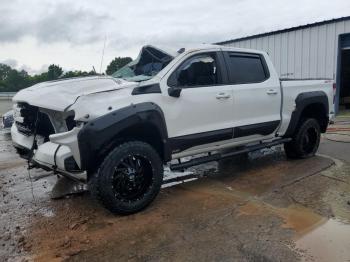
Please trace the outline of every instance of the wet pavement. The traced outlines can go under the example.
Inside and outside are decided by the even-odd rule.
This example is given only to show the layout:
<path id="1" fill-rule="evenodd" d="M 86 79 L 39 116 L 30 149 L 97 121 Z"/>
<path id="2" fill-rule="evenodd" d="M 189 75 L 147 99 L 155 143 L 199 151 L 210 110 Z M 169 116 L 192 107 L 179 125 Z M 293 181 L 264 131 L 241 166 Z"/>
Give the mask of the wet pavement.
<path id="1" fill-rule="evenodd" d="M 330 220 L 325 220 L 316 226 L 314 230 L 310 231 L 309 233 L 297 240 L 296 245 L 301 248 L 309 250 L 308 256 L 305 257 L 305 260 L 309 258 L 319 262 L 338 261 L 349 261 L 349 245 L 350 227 L 341 221 L 334 219 L 328 219 Z"/>
<path id="2" fill-rule="evenodd" d="M 57 181 L 57 177 L 41 170 L 31 170 L 29 174 L 24 161 L 18 158 L 12 148 L 9 135 L 0 131 L 0 261 L 186 261 L 350 261 L 350 163 L 349 144 L 333 141 L 324 137 L 321 144 L 320 155 L 310 159 L 289 161 L 285 157 L 283 151 L 280 147 L 253 153 L 248 156 L 200 166 L 191 170 L 199 179 L 176 185 L 172 183 L 165 186 L 153 204 L 143 212 L 129 216 L 116 216 L 111 214 L 96 203 L 87 192 L 55 200 L 50 199 L 52 189 Z M 167 179 L 175 175 L 167 172 Z"/>

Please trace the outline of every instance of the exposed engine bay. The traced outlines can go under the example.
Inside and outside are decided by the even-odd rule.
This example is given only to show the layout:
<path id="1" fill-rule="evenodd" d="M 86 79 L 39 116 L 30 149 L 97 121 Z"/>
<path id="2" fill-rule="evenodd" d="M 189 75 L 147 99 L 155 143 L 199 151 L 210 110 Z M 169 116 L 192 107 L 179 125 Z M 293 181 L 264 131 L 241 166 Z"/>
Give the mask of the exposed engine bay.
<path id="1" fill-rule="evenodd" d="M 49 141 L 49 136 L 52 134 L 64 132 L 72 130 L 75 126 L 74 113 L 64 113 L 46 109 L 40 109 L 37 107 L 24 103 L 18 103 L 14 113 L 15 117 L 15 124 L 18 129 L 18 131 L 25 135 L 29 136 L 34 134 L 40 136 L 44 139 L 43 142 Z"/>

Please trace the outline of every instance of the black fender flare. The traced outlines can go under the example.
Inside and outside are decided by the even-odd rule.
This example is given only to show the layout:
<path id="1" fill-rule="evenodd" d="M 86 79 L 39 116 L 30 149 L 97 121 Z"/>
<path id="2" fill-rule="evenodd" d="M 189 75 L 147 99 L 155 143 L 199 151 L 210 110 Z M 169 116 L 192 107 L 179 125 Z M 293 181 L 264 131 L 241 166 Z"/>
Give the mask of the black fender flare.
<path id="1" fill-rule="evenodd" d="M 168 148 L 168 137 L 166 124 L 163 112 L 159 106 L 151 102 L 144 102 L 146 103 L 132 104 L 129 106 L 119 109 L 97 118 L 89 122 L 82 128 L 78 134 L 78 140 L 81 162 L 81 170 L 87 170 L 94 169 L 96 166 L 97 157 L 106 145 L 115 140 L 119 133 L 126 129 L 135 125 L 146 123 L 152 124 L 157 130 L 161 137 L 160 137 L 163 147 L 163 157 L 165 162 L 170 160 L 171 156 L 170 150 Z"/>
<path id="2" fill-rule="evenodd" d="M 326 113 L 325 117 L 329 118 L 329 103 L 328 98 L 326 93 L 322 91 L 314 91 L 310 92 L 307 92 L 299 94 L 295 100 L 296 108 L 293 112 L 291 118 L 288 128 L 285 134 L 284 133 L 284 137 L 289 137 L 293 135 L 295 131 L 302 116 L 302 113 L 304 109 L 308 106 L 312 104 L 322 104 L 326 111 Z"/>

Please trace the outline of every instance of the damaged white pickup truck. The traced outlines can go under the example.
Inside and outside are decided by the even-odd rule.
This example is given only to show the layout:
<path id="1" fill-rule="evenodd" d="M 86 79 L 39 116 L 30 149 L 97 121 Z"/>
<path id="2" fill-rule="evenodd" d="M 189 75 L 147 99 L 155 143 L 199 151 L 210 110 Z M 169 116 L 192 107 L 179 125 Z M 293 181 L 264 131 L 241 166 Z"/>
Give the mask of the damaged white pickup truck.
<path id="1" fill-rule="evenodd" d="M 122 214 L 134 213 L 148 206 L 159 192 L 163 179 L 163 164 L 169 164 L 172 170 L 183 170 L 189 167 L 276 145 L 283 144 L 288 157 L 303 158 L 313 156 L 318 149 L 321 133 L 326 131 L 328 124 L 334 113 L 332 80 L 280 80 L 266 52 L 211 45 L 202 45 L 192 48 L 182 48 L 178 50 L 166 50 L 151 46 L 144 46 L 138 58 L 112 75 L 80 78 L 42 83 L 20 91 L 14 98 L 15 104 L 14 111 L 15 123 L 11 129 L 13 143 L 19 154 L 29 160 L 30 166 L 51 170 L 68 177 L 88 183 L 91 192 L 112 212 Z M 186 163 L 179 160 L 186 156 L 194 156 Z"/>

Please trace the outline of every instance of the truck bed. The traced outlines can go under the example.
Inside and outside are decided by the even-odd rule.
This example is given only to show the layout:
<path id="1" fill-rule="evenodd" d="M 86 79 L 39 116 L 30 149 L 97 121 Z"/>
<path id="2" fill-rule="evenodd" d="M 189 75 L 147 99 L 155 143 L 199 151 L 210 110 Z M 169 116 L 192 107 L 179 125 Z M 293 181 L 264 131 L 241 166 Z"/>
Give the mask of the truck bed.
<path id="1" fill-rule="evenodd" d="M 323 92 L 327 95 L 329 103 L 329 110 L 328 114 L 330 119 L 334 118 L 334 108 L 333 99 L 334 95 L 333 86 L 333 80 L 325 79 L 301 79 L 281 79 L 282 99 L 281 115 L 282 123 L 279 131 L 280 135 L 285 133 L 291 120 L 292 113 L 296 110 L 296 99 L 300 93 L 311 92 Z"/>

